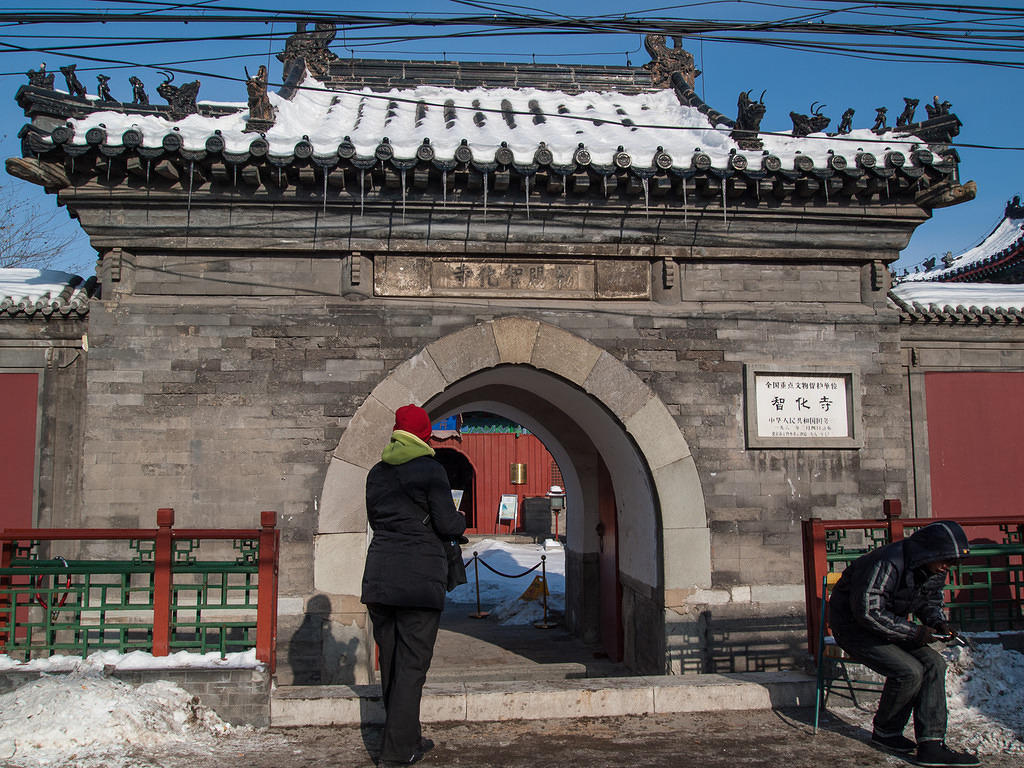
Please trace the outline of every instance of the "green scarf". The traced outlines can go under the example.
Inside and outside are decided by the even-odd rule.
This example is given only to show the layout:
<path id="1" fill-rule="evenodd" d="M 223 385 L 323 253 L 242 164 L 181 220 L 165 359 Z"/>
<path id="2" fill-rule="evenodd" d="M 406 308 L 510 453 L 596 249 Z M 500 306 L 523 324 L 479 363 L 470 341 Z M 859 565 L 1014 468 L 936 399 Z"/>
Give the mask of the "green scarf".
<path id="1" fill-rule="evenodd" d="M 431 447 L 419 438 L 412 434 L 403 430 L 396 430 L 392 433 L 390 441 L 382 453 L 382 460 L 386 463 L 393 465 L 399 465 L 421 456 L 434 456 L 435 452 Z"/>

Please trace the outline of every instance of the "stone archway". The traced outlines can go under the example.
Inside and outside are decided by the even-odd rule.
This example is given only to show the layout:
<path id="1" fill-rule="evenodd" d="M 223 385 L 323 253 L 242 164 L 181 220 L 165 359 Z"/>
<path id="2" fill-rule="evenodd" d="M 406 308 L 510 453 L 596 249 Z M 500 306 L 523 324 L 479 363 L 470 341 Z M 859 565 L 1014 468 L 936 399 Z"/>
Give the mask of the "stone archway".
<path id="1" fill-rule="evenodd" d="M 555 326 L 522 317 L 502 317 L 440 338 L 400 365 L 375 388 L 353 416 L 330 462 L 320 502 L 314 559 L 314 589 L 331 596 L 340 622 L 345 614 L 364 630 L 366 619 L 358 598 L 368 536 L 363 497 L 365 478 L 391 433 L 396 408 L 410 402 L 424 404 L 435 418 L 472 406 L 501 411 L 536 430 L 561 466 L 581 441 L 594 445 L 610 471 L 620 507 L 629 506 L 629 523 L 623 530 L 621 570 L 624 584 L 640 603 L 625 612 L 627 661 L 648 672 L 665 671 L 665 595 L 710 587 L 710 538 L 701 486 L 689 447 L 664 403 L 623 363 L 590 342 Z M 564 436 L 544 425 L 559 412 Z M 637 647 L 641 635 L 657 638 L 653 647 Z M 581 547 L 589 546 L 585 529 L 577 532 Z M 539 402 L 552 402 L 552 407 L 541 414 Z M 568 492 L 573 493 L 572 480 L 566 479 Z M 585 494 L 580 482 L 574 491 Z"/>

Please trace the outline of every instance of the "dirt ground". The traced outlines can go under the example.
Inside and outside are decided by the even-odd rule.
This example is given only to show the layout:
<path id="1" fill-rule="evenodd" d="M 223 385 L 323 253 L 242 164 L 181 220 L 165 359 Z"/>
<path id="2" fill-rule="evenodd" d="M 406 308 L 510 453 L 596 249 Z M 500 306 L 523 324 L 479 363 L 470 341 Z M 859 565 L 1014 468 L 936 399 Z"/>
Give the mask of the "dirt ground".
<path id="1" fill-rule="evenodd" d="M 789 768 L 843 768 L 855 766 L 908 766 L 910 762 L 871 747 L 866 730 L 827 714 L 817 735 L 812 735 L 810 710 L 729 712 L 493 723 L 465 723 L 427 724 L 423 733 L 438 744 L 419 766 L 472 766 L 478 768 L 562 768 L 569 766 L 620 768 L 627 766 L 695 766 L 702 768 L 765 766 Z M 379 728 L 349 726 L 249 731 L 175 750 L 174 754 L 133 754 L 127 764 L 135 768 L 301 768 L 369 768 L 379 747 Z M 1020 754 L 984 757 L 981 763 L 989 768 L 1020 768 Z"/>

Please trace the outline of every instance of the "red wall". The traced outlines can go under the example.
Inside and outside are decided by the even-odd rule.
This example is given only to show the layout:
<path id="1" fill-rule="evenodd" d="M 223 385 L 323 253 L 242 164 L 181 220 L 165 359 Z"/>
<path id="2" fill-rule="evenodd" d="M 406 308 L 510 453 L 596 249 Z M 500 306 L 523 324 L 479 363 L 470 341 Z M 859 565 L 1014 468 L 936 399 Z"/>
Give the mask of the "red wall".
<path id="1" fill-rule="evenodd" d="M 1020 512 L 1020 500 L 1024 497 L 1024 452 L 1020 443 L 1024 437 L 1024 373 L 936 373 L 926 373 L 925 381 L 933 515 L 937 517 L 966 517 Z"/>
<path id="2" fill-rule="evenodd" d="M 519 520 L 522 521 L 522 502 L 525 497 L 546 496 L 552 484 L 563 482 L 559 474 L 552 475 L 552 468 L 556 466 L 554 460 L 541 441 L 531 434 L 463 434 L 461 440 L 432 441 L 433 447 L 454 450 L 465 455 L 476 471 L 475 506 L 475 527 L 470 531 L 481 533 L 508 532 L 511 526 L 498 523 L 498 508 L 502 494 L 517 494 L 519 498 Z M 513 486 L 510 482 L 510 467 L 512 463 L 527 463 L 527 484 Z M 468 513 L 473 510 L 462 509 Z"/>
<path id="3" fill-rule="evenodd" d="M 3 405 L 3 427 L 0 444 L 0 528 L 32 527 L 35 477 L 35 459 L 38 377 L 33 373 L 2 373 L 0 377 L 0 401 Z"/>

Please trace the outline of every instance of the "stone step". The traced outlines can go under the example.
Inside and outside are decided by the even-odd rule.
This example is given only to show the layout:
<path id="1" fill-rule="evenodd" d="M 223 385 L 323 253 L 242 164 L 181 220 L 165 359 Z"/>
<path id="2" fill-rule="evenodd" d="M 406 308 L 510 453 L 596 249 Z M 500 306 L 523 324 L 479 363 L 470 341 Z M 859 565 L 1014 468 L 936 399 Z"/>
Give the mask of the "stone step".
<path id="1" fill-rule="evenodd" d="M 802 672 L 764 672 L 683 676 L 659 676 L 536 681 L 428 682 L 424 688 L 420 717 L 423 722 L 474 721 L 478 722 L 526 719 L 597 717 L 643 714 L 760 709 L 813 706 L 815 680 Z M 356 686 L 278 686 L 271 692 L 271 726 L 284 727 L 371 724 L 384 722 L 379 685 Z"/>
<path id="2" fill-rule="evenodd" d="M 427 674 L 427 683 L 458 682 L 508 681 L 573 679 L 591 677 L 586 664 L 569 662 L 561 663 L 525 664 L 520 662 L 467 668 L 462 670 L 455 668 L 432 668 Z"/>

